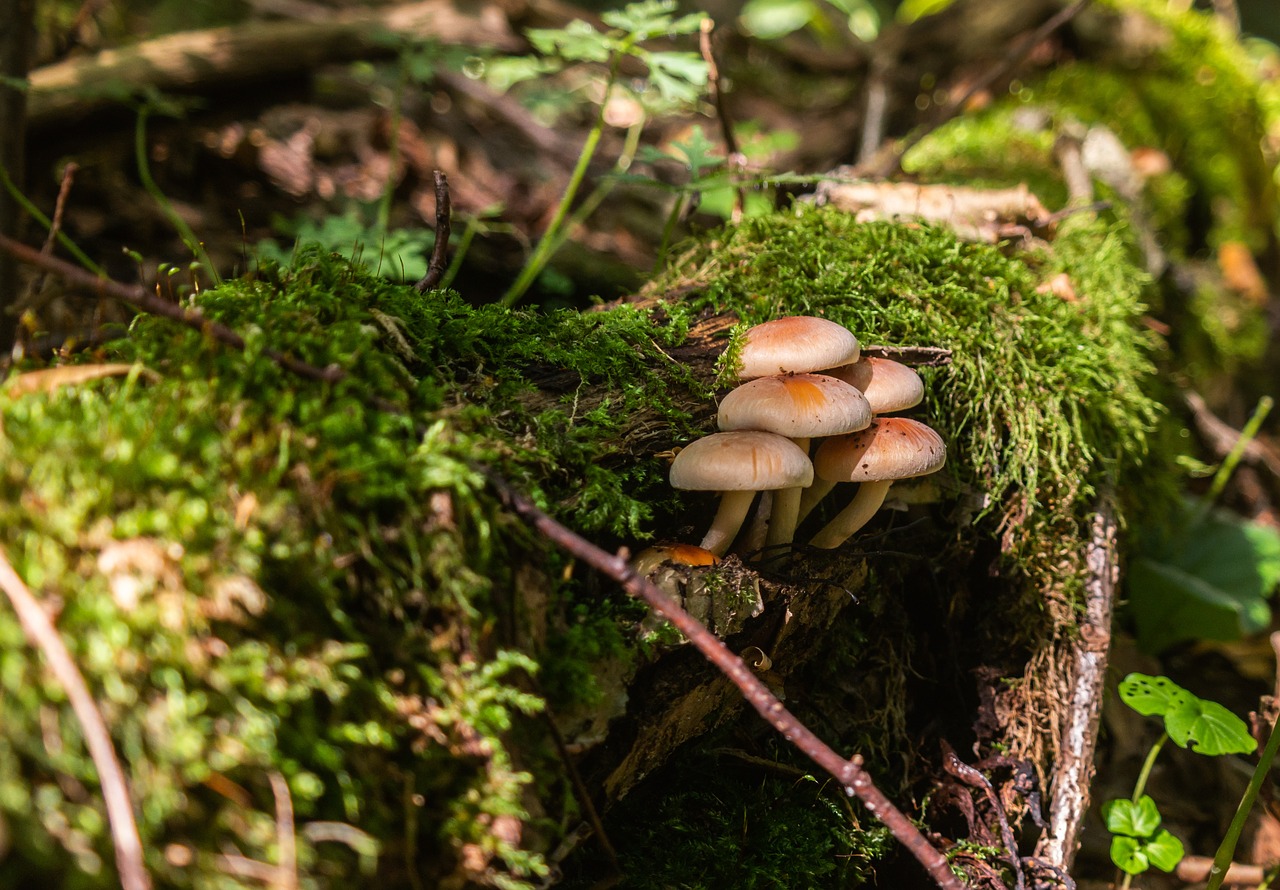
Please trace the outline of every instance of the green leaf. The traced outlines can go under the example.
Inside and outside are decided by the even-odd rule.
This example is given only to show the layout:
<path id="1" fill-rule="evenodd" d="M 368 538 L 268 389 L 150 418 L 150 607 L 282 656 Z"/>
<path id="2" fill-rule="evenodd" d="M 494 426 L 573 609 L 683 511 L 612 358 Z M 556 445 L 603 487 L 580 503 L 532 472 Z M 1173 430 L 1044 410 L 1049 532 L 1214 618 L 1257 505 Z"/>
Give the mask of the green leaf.
<path id="1" fill-rule="evenodd" d="M 748 0 L 740 15 L 740 23 L 749 34 L 764 40 L 777 39 L 787 35 L 805 26 L 820 13 L 813 0 Z"/>
<path id="2" fill-rule="evenodd" d="M 697 32 L 705 15 L 701 13 L 691 13 L 674 20 L 672 15 L 678 5 L 672 0 L 646 0 L 642 2 L 629 4 L 622 9 L 603 12 L 600 17 L 606 24 L 627 34 L 637 43 L 659 35 L 671 36 Z"/>
<path id="3" fill-rule="evenodd" d="M 609 58 L 614 42 L 608 35 L 602 34 L 588 23 L 576 18 L 561 29 L 530 29 L 526 31 L 526 36 L 538 51 L 546 55 L 556 55 L 571 61 L 606 62 Z"/>
<path id="4" fill-rule="evenodd" d="M 1149 795 L 1143 795 L 1137 803 L 1126 799 L 1109 800 L 1102 806 L 1101 811 L 1107 829 L 1114 834 L 1138 838 L 1150 838 L 1160 825 L 1161 817 L 1154 801 Z"/>
<path id="5" fill-rule="evenodd" d="M 1134 672 L 1127 675 L 1120 683 L 1118 689 L 1121 700 L 1143 716 L 1164 716 L 1181 708 L 1196 697 L 1166 677 L 1162 676 L 1152 676 Z"/>
<path id="6" fill-rule="evenodd" d="M 1168 831 L 1162 829 L 1153 839 L 1145 843 L 1144 851 L 1151 865 L 1165 872 L 1172 872 L 1183 857 L 1185 851 L 1182 842 Z"/>
<path id="7" fill-rule="evenodd" d="M 697 54 L 685 52 L 656 52 L 646 54 L 644 58 L 649 67 L 649 80 L 659 92 L 663 99 L 670 102 L 691 103 L 697 100 L 707 83 L 708 67 L 705 61 Z"/>
<path id="8" fill-rule="evenodd" d="M 1156 652 L 1184 639 L 1230 640 L 1266 629 L 1271 616 L 1268 601 L 1280 580 L 1280 532 L 1222 511 L 1213 511 L 1200 518 L 1197 505 L 1190 501 L 1183 506 L 1183 525 L 1176 534 L 1145 542 L 1140 555 L 1131 562 L 1126 586 L 1139 642 L 1145 650 Z"/>
<path id="9" fill-rule="evenodd" d="M 1123 836 L 1114 836 L 1110 848 L 1110 855 L 1114 864 L 1123 871 L 1129 874 L 1135 875 L 1146 871 L 1149 866 L 1149 861 L 1144 849 L 1143 842 L 1134 838 Z"/>
<path id="10" fill-rule="evenodd" d="M 1218 703 L 1201 699 L 1165 677 L 1131 673 L 1118 685 L 1121 700 L 1143 716 L 1162 716 L 1169 736 L 1179 745 L 1208 756 L 1236 753 L 1252 753 L 1257 744 L 1243 720 Z"/>
<path id="11" fill-rule="evenodd" d="M 1193 696 L 1191 701 L 1171 713 L 1165 715 L 1165 724 L 1170 737 L 1181 746 L 1208 756 L 1238 753 L 1243 754 L 1254 752 L 1257 744 L 1243 720 L 1218 703 L 1199 699 Z"/>

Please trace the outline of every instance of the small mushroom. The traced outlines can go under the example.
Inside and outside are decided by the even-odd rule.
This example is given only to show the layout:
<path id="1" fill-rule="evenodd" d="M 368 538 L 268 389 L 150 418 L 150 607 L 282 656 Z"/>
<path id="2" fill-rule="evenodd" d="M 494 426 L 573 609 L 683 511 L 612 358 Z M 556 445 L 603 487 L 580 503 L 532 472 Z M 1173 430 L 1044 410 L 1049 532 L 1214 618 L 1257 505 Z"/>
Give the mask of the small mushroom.
<path id="1" fill-rule="evenodd" d="M 700 544 L 718 557 L 724 555 L 741 527 L 757 491 L 804 487 L 813 482 L 813 467 L 807 455 L 789 439 L 772 433 L 759 431 L 719 432 L 694 441 L 680 451 L 670 469 L 670 484 L 676 488 L 690 490 L 710 490 L 722 492 L 721 502 L 711 526 Z"/>
<path id="2" fill-rule="evenodd" d="M 814 456 L 815 471 L 821 481 L 813 487 L 828 490 L 837 482 L 849 481 L 862 483 L 852 502 L 815 535 L 809 544 L 826 550 L 837 547 L 863 526 L 881 506 L 894 480 L 930 474 L 945 465 L 945 444 L 936 432 L 920 422 L 900 417 L 881 417 L 873 419 L 870 427 L 859 432 L 826 440 Z"/>
<path id="3" fill-rule="evenodd" d="M 873 414 L 877 415 L 904 411 L 919 404 L 923 398 L 924 392 L 923 381 L 913 369 L 899 362 L 879 357 L 863 357 L 854 363 L 830 369 L 823 373 L 850 384 L 860 390 L 869 402 Z"/>
<path id="4" fill-rule="evenodd" d="M 711 567 L 720 563 L 720 558 L 708 550 L 694 545 L 681 543 L 654 545 L 646 548 L 632 558 L 629 566 L 640 576 L 649 576 L 662 565 L 668 563 L 678 566 L 693 567 Z"/>
<path id="5" fill-rule="evenodd" d="M 867 428 L 871 420 L 871 408 L 862 393 L 851 385 L 833 377 L 817 374 L 799 373 L 757 378 L 738 386 L 722 399 L 718 415 L 718 424 L 721 430 L 762 430 L 789 437 L 804 453 L 808 454 L 810 438 L 839 435 Z M 786 548 L 792 541 L 799 514 L 802 488 L 783 489 L 775 495 L 765 543 L 767 548 Z"/>
<path id="6" fill-rule="evenodd" d="M 789 316 L 760 324 L 748 329 L 739 355 L 740 365 L 738 377 L 744 380 L 786 373 L 801 373 L 819 371 L 855 362 L 861 353 L 857 338 L 843 326 L 823 318 L 804 316 Z"/>

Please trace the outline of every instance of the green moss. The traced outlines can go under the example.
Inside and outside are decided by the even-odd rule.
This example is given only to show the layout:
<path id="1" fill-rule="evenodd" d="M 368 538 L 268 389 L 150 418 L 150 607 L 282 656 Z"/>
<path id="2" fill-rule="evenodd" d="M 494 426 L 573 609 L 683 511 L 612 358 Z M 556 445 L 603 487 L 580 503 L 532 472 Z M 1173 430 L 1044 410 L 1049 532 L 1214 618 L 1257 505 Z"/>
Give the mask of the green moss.
<path id="1" fill-rule="evenodd" d="M 688 317 L 673 309 L 658 323 L 643 311 L 535 314 L 468 306 L 450 292 L 424 294 L 380 281 L 339 258 L 305 251 L 296 266 L 200 294 L 196 305 L 209 316 L 244 333 L 250 346 L 241 354 L 159 318 L 140 318 L 101 358 L 139 362 L 152 372 L 29 396 L 0 396 L 0 541 L 21 576 L 59 610 L 58 623 L 104 707 L 141 808 L 143 840 L 162 884 L 232 887 L 216 856 L 230 845 L 259 860 L 274 861 L 275 819 L 267 773 L 280 771 L 289 783 L 298 820 L 349 822 L 365 853 L 300 836 L 303 886 L 359 879 L 376 845 L 380 872 L 432 884 L 461 869 L 472 879 L 513 887 L 546 871 L 517 833 L 542 740 L 521 719 L 542 707 L 526 690 L 536 662 L 511 647 L 516 631 L 504 622 L 541 571 L 554 572 L 559 560 L 502 513 L 477 467 L 497 467 L 581 529 L 605 535 L 637 532 L 649 513 L 645 490 L 657 486 L 662 467 L 631 457 L 616 440 L 620 417 L 644 407 L 681 424 L 672 396 L 691 382 L 659 349 L 680 340 Z M 109 884 L 110 843 L 89 762 L 62 693 L 30 652 L 12 615 L 0 611 L 0 806 L 15 842 L 0 887 L 54 879 L 69 886 Z M 332 386 L 301 381 L 262 356 L 267 346 L 322 367 L 335 363 L 349 374 Z M 552 373 L 568 379 L 565 408 L 540 408 L 532 381 Z M 583 384 L 603 384 L 609 402 L 576 411 L 569 400 Z M 169 843 L 189 850 L 192 865 L 176 865 L 162 854 Z M 555 637 L 527 642 L 555 667 Z M 519 768 L 509 746 L 513 732 L 528 735 Z M 49 726 L 60 727 L 63 745 L 49 747 Z M 565 643 L 566 664 L 583 658 Z M 519 565 L 536 567 L 515 582 Z"/>

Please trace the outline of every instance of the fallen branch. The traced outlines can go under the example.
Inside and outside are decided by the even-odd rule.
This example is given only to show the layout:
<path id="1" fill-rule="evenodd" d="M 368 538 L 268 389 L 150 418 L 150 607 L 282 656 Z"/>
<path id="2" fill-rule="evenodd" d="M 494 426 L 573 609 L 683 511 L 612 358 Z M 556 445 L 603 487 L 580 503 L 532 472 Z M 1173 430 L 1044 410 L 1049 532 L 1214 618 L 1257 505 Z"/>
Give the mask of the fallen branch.
<path id="1" fill-rule="evenodd" d="M 514 34 L 500 8 L 491 4 L 427 0 L 375 9 L 334 12 L 325 21 L 255 21 L 233 26 L 177 33 L 39 68 L 31 72 L 28 117 L 31 127 L 63 122 L 121 103 L 121 83 L 136 91 L 149 87 L 162 91 L 191 91 L 216 85 L 276 79 L 287 74 L 308 72 L 328 63 L 377 56 L 390 56 L 413 41 L 492 48 L 510 52 L 522 50 L 525 42 Z"/>
<path id="2" fill-rule="evenodd" d="M 0 585 L 11 602 L 30 643 L 43 654 L 53 674 L 65 691 L 74 713 L 82 728 L 87 748 L 99 777 L 116 854 L 117 867 L 123 890 L 150 890 L 151 881 L 144 862 L 142 847 L 124 774 L 113 748 L 108 730 L 85 681 L 48 615 L 4 555 L 0 552 Z"/>
<path id="3" fill-rule="evenodd" d="M 884 824 L 921 864 L 942 890 L 962 890 L 964 885 L 951 870 L 945 856 L 932 846 L 912 822 L 878 789 L 863 768 L 860 754 L 845 760 L 789 712 L 760 679 L 710 631 L 629 566 L 624 553 L 610 555 L 547 515 L 503 480 L 489 472 L 489 482 L 506 504 L 518 515 L 557 546 L 619 583 L 628 593 L 641 599 L 657 614 L 671 623 L 716 667 L 740 689 L 746 701 L 785 738 L 838 781 L 848 796 L 857 796 L 867 811 Z"/>

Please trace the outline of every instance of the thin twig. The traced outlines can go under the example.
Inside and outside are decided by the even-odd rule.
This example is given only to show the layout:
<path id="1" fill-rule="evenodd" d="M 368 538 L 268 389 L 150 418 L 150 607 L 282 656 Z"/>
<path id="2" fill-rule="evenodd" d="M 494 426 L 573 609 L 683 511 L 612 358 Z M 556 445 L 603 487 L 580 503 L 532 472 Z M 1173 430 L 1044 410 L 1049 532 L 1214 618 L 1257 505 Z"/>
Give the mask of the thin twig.
<path id="1" fill-rule="evenodd" d="M 709 16 L 705 16 L 701 22 L 699 43 L 701 54 L 708 68 L 708 91 L 714 105 L 726 151 L 726 169 L 732 175 L 736 173 L 743 167 L 744 158 L 739 149 L 733 127 L 724 98 L 719 70 L 712 47 L 712 35 L 715 25 L 714 20 Z M 745 209 L 745 188 L 739 183 L 735 189 L 735 198 L 730 221 L 734 223 L 741 222 Z"/>
<path id="2" fill-rule="evenodd" d="M 446 173 L 437 169 L 434 173 L 436 213 L 435 240 L 427 272 L 415 286 L 419 292 L 424 292 L 437 286 L 443 277 L 448 266 L 448 244 L 451 234 L 451 204 L 450 193 Z"/>
<path id="3" fill-rule="evenodd" d="M 143 851 L 123 770 L 117 758 L 104 720 L 83 677 L 48 615 L 4 555 L 0 552 L 0 585 L 11 602 L 29 641 L 43 654 L 50 669 L 66 693 L 74 713 L 82 728 L 86 745 L 99 777 L 115 850 L 122 890 L 151 890 L 151 880 L 144 861 Z"/>
<path id="4" fill-rule="evenodd" d="M 936 367 L 949 365 L 952 361 L 952 351 L 946 348 L 925 346 L 901 346 L 869 345 L 862 347 L 861 352 L 863 356 L 892 359 L 901 363 L 915 366 Z"/>
<path id="5" fill-rule="evenodd" d="M 871 175 L 885 179 L 899 171 L 903 156 L 926 136 L 960 114 L 975 95 L 987 89 L 999 79 L 1009 73 L 1030 54 L 1032 50 L 1056 30 L 1072 21 L 1092 0 L 1077 0 L 1051 18 L 1029 35 L 987 72 L 975 80 L 962 96 L 948 103 L 934 119 L 908 136 L 886 157 L 884 161 Z"/>
<path id="6" fill-rule="evenodd" d="M 876 787 L 864 768 L 860 754 L 844 760 L 795 717 L 750 670 L 739 657 L 727 649 L 709 630 L 666 596 L 661 590 L 631 569 L 624 555 L 611 555 L 551 518 L 499 477 L 488 472 L 489 482 L 513 511 L 560 548 L 616 581 L 630 594 L 643 600 L 654 612 L 674 625 L 703 655 L 740 689 L 746 701 L 769 723 L 802 752 L 839 781 L 848 796 L 857 796 L 867 811 L 883 823 L 910 852 L 942 890 L 962 890 L 963 884 L 951 870 L 945 856 L 933 847 L 909 819 Z"/>
<path id="7" fill-rule="evenodd" d="M 148 313 L 168 318 L 206 334 L 218 341 L 240 350 L 246 347 L 243 337 L 230 328 L 206 318 L 201 312 L 159 298 L 140 286 L 131 286 L 91 274 L 71 264 L 51 256 L 46 256 L 22 243 L 0 233 L 0 249 L 12 255 L 22 262 L 53 273 L 73 287 L 96 297 L 109 297 L 129 304 Z M 264 348 L 261 353 L 275 363 L 301 377 L 331 383 L 345 378 L 348 372 L 336 365 L 320 368 L 270 348 Z"/>
<path id="8" fill-rule="evenodd" d="M 598 843 L 610 862 L 616 875 L 622 877 L 623 871 L 617 853 L 604 828 L 602 821 L 579 771 L 573 761 L 562 733 L 556 725 L 554 718 L 549 712 L 544 712 L 545 722 L 562 763 L 569 778 L 574 795 L 585 816 Z"/>
<path id="9" fill-rule="evenodd" d="M 52 255 L 54 246 L 61 228 L 66 204 L 75 175 L 79 168 L 76 162 L 70 161 L 64 167 L 51 224 L 45 241 L 41 249 L 41 253 L 46 256 Z M 40 273 L 33 278 L 27 292 L 31 295 L 37 295 L 43 290 L 44 282 L 46 277 L 45 273 Z"/>

